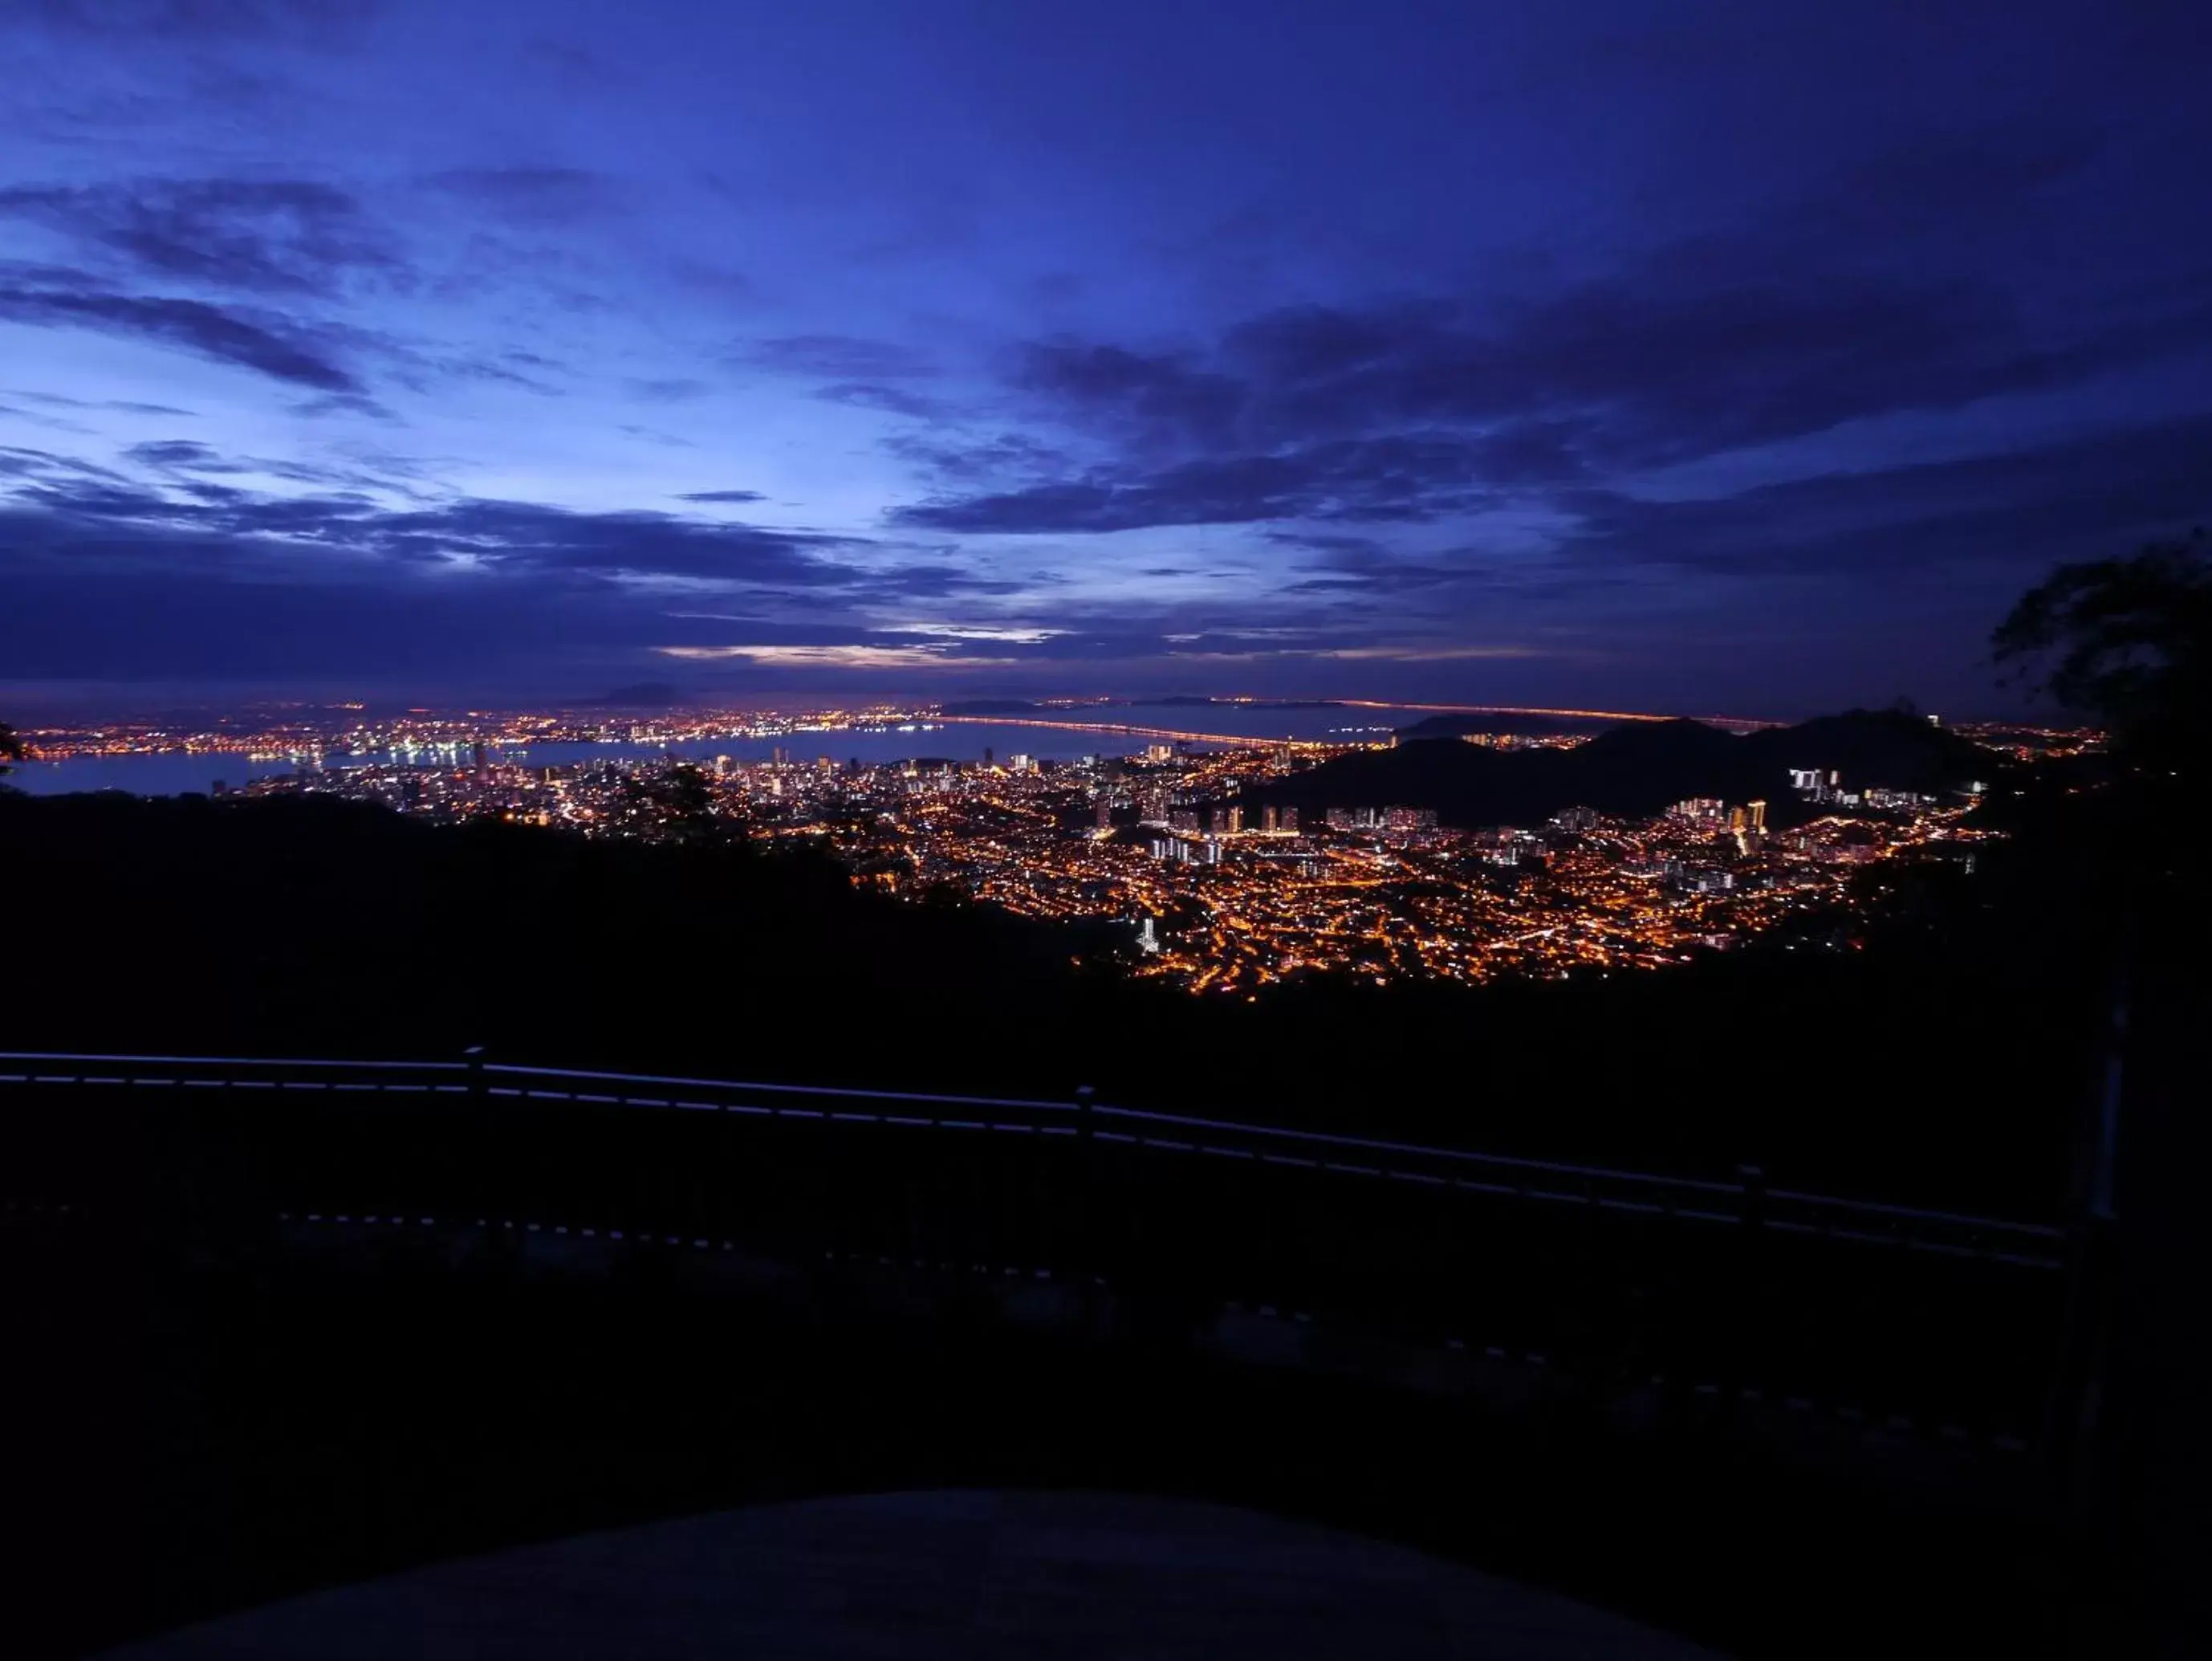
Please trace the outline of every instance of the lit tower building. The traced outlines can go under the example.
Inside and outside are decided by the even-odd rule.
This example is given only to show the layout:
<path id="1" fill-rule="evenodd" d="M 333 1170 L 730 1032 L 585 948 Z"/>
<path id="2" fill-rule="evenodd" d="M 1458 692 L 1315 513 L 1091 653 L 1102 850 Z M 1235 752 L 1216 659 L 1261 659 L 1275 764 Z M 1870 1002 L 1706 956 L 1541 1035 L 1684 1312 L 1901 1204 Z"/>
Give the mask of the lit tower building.
<path id="1" fill-rule="evenodd" d="M 1765 828 L 1766 801 L 1754 800 L 1747 804 L 1745 810 L 1749 830 L 1762 833 Z"/>

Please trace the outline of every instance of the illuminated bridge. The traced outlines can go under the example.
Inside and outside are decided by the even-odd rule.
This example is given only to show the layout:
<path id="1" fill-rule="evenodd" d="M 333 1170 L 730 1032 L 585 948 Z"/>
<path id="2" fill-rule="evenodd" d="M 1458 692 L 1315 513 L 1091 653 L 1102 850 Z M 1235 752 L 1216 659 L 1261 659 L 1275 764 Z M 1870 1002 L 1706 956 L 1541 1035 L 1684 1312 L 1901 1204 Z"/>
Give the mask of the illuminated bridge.
<path id="1" fill-rule="evenodd" d="M 1704 1177 L 1601 1168 L 1066 1101 L 911 1095 L 456 1062 L 339 1062 L 0 1055 L 0 1262 L 41 1404 L 56 1585 L 112 1571 L 137 1587 L 67 1599 L 49 1650 L 454 1553 L 744 1501 L 909 1487 L 1080 1486 L 1194 1494 L 1363 1528 L 1535 1578 L 1753 1652 L 1826 1652 L 1779 1643 L 1769 1603 L 1873 1573 L 1883 1579 L 1867 1620 L 1975 1567 L 2041 1584 L 2065 1555 L 2069 1478 L 2093 1355 L 2094 1256 L 2078 1229 L 1867 1202 L 1767 1184 L 1753 1170 Z M 131 1494 L 140 1546 L 106 1536 Z"/>

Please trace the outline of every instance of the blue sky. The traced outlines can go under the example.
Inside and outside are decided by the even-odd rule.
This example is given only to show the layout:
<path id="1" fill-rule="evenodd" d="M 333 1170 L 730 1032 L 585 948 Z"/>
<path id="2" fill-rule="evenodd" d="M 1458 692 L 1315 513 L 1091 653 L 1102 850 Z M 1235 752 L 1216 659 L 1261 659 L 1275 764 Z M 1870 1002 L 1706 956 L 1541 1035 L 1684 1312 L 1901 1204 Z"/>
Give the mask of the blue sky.
<path id="1" fill-rule="evenodd" d="M 555 698 L 654 678 L 708 696 L 1208 691 L 1791 712 L 1908 695 L 1962 712 L 1997 707 L 1983 642 L 2010 598 L 2056 560 L 2115 552 L 2212 515 L 2212 217 L 2203 208 L 2212 33 L 2203 6 L 1156 3 L 424 4 L 401 0 L 0 0 L 6 152 L 0 183 L 0 699 L 18 709 L 193 695 Z"/>

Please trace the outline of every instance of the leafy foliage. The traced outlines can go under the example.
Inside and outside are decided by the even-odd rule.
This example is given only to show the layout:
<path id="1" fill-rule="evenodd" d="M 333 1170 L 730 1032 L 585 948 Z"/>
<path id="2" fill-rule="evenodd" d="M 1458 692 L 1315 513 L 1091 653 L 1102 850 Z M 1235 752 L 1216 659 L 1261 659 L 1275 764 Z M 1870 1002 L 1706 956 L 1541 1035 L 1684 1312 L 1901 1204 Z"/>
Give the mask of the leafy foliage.
<path id="1" fill-rule="evenodd" d="M 1992 635 L 1993 655 L 2063 706 L 2091 715 L 2109 727 L 2118 745 L 2146 761 L 2167 765 L 2198 757 L 2212 721 L 2212 543 L 2201 529 L 2185 539 L 2148 545 L 2133 557 L 2065 564 L 2021 598 Z"/>

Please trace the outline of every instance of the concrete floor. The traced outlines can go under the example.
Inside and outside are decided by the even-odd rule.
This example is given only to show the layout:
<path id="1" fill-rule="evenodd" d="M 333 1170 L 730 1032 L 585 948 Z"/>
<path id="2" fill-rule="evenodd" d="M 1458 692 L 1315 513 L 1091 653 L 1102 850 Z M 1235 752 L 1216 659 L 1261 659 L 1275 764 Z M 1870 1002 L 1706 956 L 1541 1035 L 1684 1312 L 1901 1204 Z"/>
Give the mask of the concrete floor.
<path id="1" fill-rule="evenodd" d="M 863 1658 L 1049 1658 L 1060 1661 L 1687 1661 L 1711 1654 L 1586 1606 L 1358 1537 L 1224 1507 L 1112 1494 L 939 1492 L 838 1499 L 748 1509 L 586 1536 L 432 1567 L 275 1605 L 112 1652 L 115 1661 L 463 1661 L 750 1658 L 788 1661 L 860 1661 Z"/>

